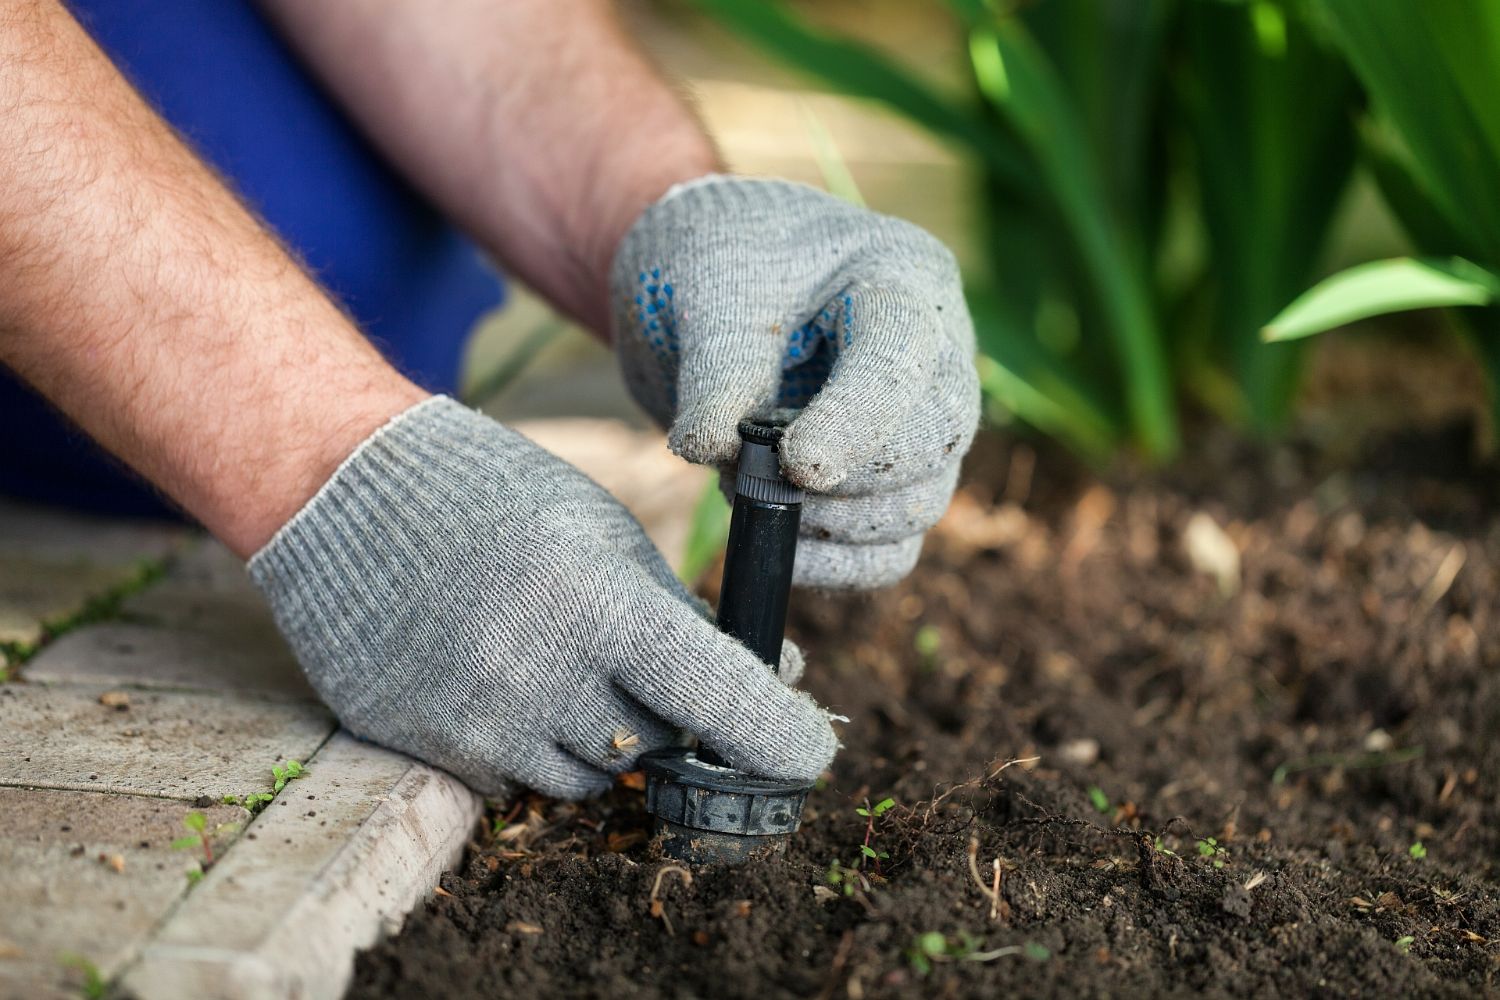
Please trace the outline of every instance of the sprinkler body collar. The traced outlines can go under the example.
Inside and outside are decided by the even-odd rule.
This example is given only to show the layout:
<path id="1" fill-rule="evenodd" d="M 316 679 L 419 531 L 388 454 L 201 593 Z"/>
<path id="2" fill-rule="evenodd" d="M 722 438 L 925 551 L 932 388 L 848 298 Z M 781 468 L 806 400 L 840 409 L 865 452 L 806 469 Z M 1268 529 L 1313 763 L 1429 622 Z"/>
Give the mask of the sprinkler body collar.
<path id="1" fill-rule="evenodd" d="M 811 784 L 758 777 L 738 769 L 708 748 L 655 750 L 640 759 L 647 778 L 647 809 L 656 817 L 656 840 L 663 855 L 693 864 L 740 863 L 781 853 L 799 824 L 804 801 Z M 743 420 L 739 427 L 742 442 L 717 621 L 720 629 L 739 640 L 774 671 L 778 668 L 789 598 L 803 493 L 781 475 L 778 450 L 782 426 Z"/>

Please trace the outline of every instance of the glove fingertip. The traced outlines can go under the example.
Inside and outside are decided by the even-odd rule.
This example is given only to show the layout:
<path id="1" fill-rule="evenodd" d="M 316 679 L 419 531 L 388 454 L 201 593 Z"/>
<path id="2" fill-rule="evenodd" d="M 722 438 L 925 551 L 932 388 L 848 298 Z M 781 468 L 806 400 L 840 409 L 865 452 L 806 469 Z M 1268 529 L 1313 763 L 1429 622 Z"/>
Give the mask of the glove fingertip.
<path id="1" fill-rule="evenodd" d="M 809 694 L 786 688 L 788 703 L 780 708 L 778 727 L 750 736 L 742 735 L 730 743 L 706 735 L 704 742 L 721 753 L 737 767 L 758 775 L 785 781 L 812 782 L 830 765 L 840 745 L 829 714 L 819 707 Z"/>
<path id="2" fill-rule="evenodd" d="M 850 458 L 851 450 L 838 439 L 821 430 L 809 428 L 805 422 L 794 421 L 786 430 L 779 449 L 784 473 L 793 483 L 811 492 L 828 492 L 849 476 L 852 467 Z"/>
<path id="3" fill-rule="evenodd" d="M 733 461 L 738 455 L 740 444 L 738 423 L 748 408 L 722 404 L 686 408 L 673 423 L 668 434 L 668 446 L 673 453 L 695 464 L 720 464 Z"/>

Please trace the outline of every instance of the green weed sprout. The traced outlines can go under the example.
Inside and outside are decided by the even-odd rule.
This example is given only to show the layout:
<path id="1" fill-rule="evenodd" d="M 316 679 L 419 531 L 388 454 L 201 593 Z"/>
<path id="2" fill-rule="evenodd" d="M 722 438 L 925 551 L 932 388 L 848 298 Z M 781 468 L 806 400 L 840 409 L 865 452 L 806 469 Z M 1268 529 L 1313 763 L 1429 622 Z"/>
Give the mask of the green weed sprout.
<path id="1" fill-rule="evenodd" d="M 1424 844 L 1420 841 L 1414 841 L 1408 849 L 1408 853 L 1411 858 L 1415 860 L 1422 860 L 1426 858 L 1428 853 Z"/>
<path id="2" fill-rule="evenodd" d="M 876 821 L 896 805 L 894 799 L 887 797 L 872 807 L 866 798 L 864 806 L 855 808 L 856 813 L 866 819 L 866 828 L 863 842 L 861 846 L 861 856 L 856 863 L 856 868 L 863 869 L 866 860 L 873 865 L 877 874 L 881 873 L 881 861 L 889 859 L 889 853 L 873 846 L 877 835 Z"/>
<path id="3" fill-rule="evenodd" d="M 1212 860 L 1213 866 L 1217 869 L 1222 869 L 1225 865 L 1225 860 L 1227 856 L 1227 851 L 1213 836 L 1197 840 L 1197 849 L 1200 856 Z"/>
<path id="4" fill-rule="evenodd" d="M 1051 959 L 1051 950 L 1038 943 L 1029 941 L 1022 944 L 981 951 L 979 941 L 966 931 L 959 931 L 956 935 L 950 936 L 937 931 L 930 931 L 918 935 L 904 953 L 909 966 L 921 977 L 930 974 L 935 963 L 954 961 L 986 962 L 1010 956 L 1020 955 L 1037 962 Z"/>
<path id="5" fill-rule="evenodd" d="M 1099 786 L 1091 786 L 1088 790 L 1088 795 L 1093 806 L 1099 813 L 1107 815 L 1113 812 L 1113 807 L 1108 797 Z"/>
<path id="6" fill-rule="evenodd" d="M 59 963 L 65 967 L 78 970 L 83 975 L 82 995 L 89 1000 L 102 1000 L 108 993 L 108 983 L 94 962 L 81 955 L 73 953 L 64 953 L 59 959 Z"/>
<path id="7" fill-rule="evenodd" d="M 272 766 L 274 780 L 273 795 L 280 792 L 289 781 L 302 777 L 306 774 L 306 768 L 298 760 L 290 759 L 282 766 Z"/>
<path id="8" fill-rule="evenodd" d="M 203 870 L 215 863 L 212 845 L 212 838 L 238 830 L 238 824 L 232 823 L 219 824 L 211 833 L 207 830 L 207 816 L 198 810 L 190 813 L 183 819 L 183 824 L 191 833 L 173 841 L 170 846 L 172 850 L 184 850 L 201 848 L 204 856 L 202 867 L 196 872 L 196 878 L 190 874 L 188 880 L 195 882 L 202 877 Z"/>

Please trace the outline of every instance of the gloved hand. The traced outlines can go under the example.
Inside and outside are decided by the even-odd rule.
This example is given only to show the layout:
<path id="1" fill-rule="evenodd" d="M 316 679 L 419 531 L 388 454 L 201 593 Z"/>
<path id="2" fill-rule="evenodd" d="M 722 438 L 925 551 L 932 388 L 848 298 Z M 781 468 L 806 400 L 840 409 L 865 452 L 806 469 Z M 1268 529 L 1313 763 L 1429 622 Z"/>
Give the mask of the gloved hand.
<path id="1" fill-rule="evenodd" d="M 612 265 L 611 286 L 614 335 L 626 381 L 635 397 L 669 433 L 671 448 L 690 461 L 728 466 L 738 453 L 737 422 L 781 408 L 801 409 L 784 436 L 780 452 L 786 476 L 812 493 L 804 507 L 795 581 L 803 585 L 837 588 L 885 585 L 907 574 L 917 559 L 923 534 L 945 511 L 978 421 L 980 405 L 973 332 L 954 258 L 936 239 L 914 225 L 853 206 L 807 186 L 782 181 L 713 176 L 680 185 L 646 210 L 624 238 Z"/>
<path id="2" fill-rule="evenodd" d="M 761 775 L 811 780 L 830 762 L 837 744 L 826 714 L 808 697 L 786 686 L 748 650 L 716 630 L 627 510 L 584 474 L 505 427 L 447 398 L 435 396 L 401 414 L 366 441 L 307 505 L 250 561 L 249 569 L 316 690 L 350 731 L 453 772 L 481 793 L 500 794 L 508 778 L 555 797 L 579 797 L 607 789 L 610 774 L 630 769 L 641 752 L 672 744 L 681 726 L 737 765 Z"/>

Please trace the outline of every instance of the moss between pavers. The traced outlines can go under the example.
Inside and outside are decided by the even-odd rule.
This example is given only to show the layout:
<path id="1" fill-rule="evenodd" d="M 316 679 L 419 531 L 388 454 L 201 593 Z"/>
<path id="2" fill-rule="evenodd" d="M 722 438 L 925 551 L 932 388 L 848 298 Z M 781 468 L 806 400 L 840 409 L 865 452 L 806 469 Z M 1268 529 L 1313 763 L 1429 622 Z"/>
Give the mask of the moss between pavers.
<path id="1" fill-rule="evenodd" d="M 165 575 L 168 559 L 150 559 L 123 566 L 102 566 L 72 563 L 64 564 L 14 557 L 0 560 L 0 597 L 0 682 L 17 679 L 20 667 L 50 642 L 80 626 L 117 617 L 122 602 L 143 590 Z"/>

